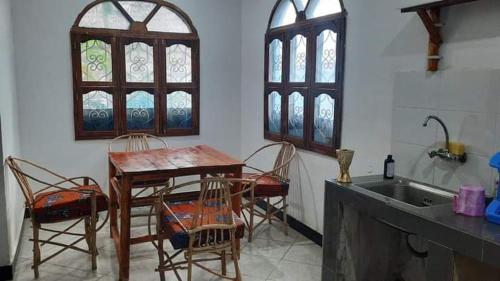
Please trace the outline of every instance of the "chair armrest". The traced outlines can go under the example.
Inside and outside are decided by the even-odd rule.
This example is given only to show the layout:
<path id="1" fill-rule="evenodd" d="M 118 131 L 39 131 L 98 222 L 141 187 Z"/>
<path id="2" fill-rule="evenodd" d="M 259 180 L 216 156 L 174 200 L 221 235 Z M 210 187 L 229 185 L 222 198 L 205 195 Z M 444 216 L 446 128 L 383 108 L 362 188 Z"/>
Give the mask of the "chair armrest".
<path id="1" fill-rule="evenodd" d="M 294 158 L 290 158 L 289 160 L 282 164 L 270 171 L 264 173 L 262 176 L 273 176 L 281 179 L 282 180 L 287 181 L 288 179 L 283 178 L 277 175 L 276 174 L 277 171 L 281 169 L 290 164 L 290 163 L 293 159 Z"/>
<path id="2" fill-rule="evenodd" d="M 269 171 L 264 171 L 248 165 L 246 167 L 256 171 L 262 172 L 262 176 L 269 176 L 269 175 L 278 177 L 283 180 L 289 180 L 287 179 L 283 179 L 275 174 L 276 172 L 290 164 L 290 163 L 293 159 L 295 155 L 295 147 L 293 147 L 293 149 L 289 158 L 289 159 L 277 167 L 276 167 Z M 256 155 L 265 150 L 266 150 L 271 147 L 275 146 L 289 144 L 285 142 L 279 142 L 277 143 L 272 143 L 264 146 L 260 148 L 252 154 L 246 159 L 244 161 L 245 164 Z"/>
<path id="3" fill-rule="evenodd" d="M 35 195 L 39 194 L 43 192 L 47 192 L 48 190 L 53 188 L 62 191 L 74 192 L 84 194 L 91 194 L 96 192 L 92 190 L 79 190 L 72 188 L 65 187 L 61 186 L 62 184 L 69 183 L 73 184 L 76 187 L 81 187 L 85 186 L 84 184 L 80 184 L 75 181 L 80 180 L 86 180 L 90 181 L 95 185 L 99 186 L 95 180 L 89 177 L 74 177 L 72 178 L 66 178 L 65 180 L 57 182 L 52 184 L 37 180 L 38 182 L 46 184 L 47 186 L 33 193 Z"/>
<path id="4" fill-rule="evenodd" d="M 258 172 L 263 174 L 268 172 L 265 171 L 249 165 L 247 165 L 243 168 L 247 168 Z"/>
<path id="5" fill-rule="evenodd" d="M 233 184 L 235 183 L 239 183 L 243 186 L 244 186 L 241 191 L 233 193 L 231 193 L 231 197 L 233 197 L 245 194 L 246 193 L 250 192 L 253 197 L 254 188 L 255 190 L 256 180 L 254 179 L 243 179 L 245 180 L 239 179 L 226 179 L 229 181 Z"/>
<path id="6" fill-rule="evenodd" d="M 261 147 L 244 160 L 245 163 L 256 155 L 260 153 L 261 151 L 265 150 L 270 147 L 281 145 L 285 144 L 283 143 L 285 142 L 276 142 L 278 143 L 273 143 L 265 145 Z"/>
<path id="7" fill-rule="evenodd" d="M 289 179 L 285 179 L 275 174 L 275 172 L 284 167 L 286 164 L 282 165 L 281 165 L 274 169 L 270 171 L 264 171 L 254 167 L 248 166 L 245 167 L 259 172 L 261 174 L 256 175 L 250 179 L 257 180 L 262 177 L 267 176 L 274 177 L 284 181 L 286 181 Z"/>

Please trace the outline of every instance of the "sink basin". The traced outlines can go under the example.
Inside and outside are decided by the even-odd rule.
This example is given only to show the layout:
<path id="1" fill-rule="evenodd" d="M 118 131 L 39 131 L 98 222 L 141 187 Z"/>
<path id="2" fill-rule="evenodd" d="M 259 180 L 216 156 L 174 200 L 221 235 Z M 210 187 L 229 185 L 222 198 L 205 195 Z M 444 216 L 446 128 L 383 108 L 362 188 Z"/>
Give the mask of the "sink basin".
<path id="1" fill-rule="evenodd" d="M 401 202 L 417 207 L 421 208 L 452 203 L 454 194 L 443 190 L 413 182 L 398 181 L 396 182 L 391 182 L 360 184 L 359 186 L 367 190 L 389 197 Z"/>

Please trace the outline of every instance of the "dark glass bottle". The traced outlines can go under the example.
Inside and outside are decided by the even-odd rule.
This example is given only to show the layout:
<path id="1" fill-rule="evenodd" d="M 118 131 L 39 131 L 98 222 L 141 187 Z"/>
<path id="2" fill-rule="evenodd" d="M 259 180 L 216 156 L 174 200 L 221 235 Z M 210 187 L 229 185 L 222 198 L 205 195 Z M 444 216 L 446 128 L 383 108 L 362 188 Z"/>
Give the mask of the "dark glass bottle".
<path id="1" fill-rule="evenodd" d="M 395 160 L 394 160 L 392 155 L 388 155 L 387 159 L 384 162 L 384 178 L 387 179 L 394 179 L 395 169 Z"/>

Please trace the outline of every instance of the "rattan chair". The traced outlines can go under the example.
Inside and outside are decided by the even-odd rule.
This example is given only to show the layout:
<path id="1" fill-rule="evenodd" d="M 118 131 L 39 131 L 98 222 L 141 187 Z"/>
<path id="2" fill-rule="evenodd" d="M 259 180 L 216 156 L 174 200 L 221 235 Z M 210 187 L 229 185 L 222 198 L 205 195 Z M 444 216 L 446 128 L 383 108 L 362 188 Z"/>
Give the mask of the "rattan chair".
<path id="1" fill-rule="evenodd" d="M 96 234 L 104 225 L 108 218 L 109 213 L 98 227 L 98 213 L 108 209 L 108 198 L 102 191 L 96 181 L 88 177 L 67 178 L 31 162 L 13 157 L 8 157 L 5 162 L 16 178 L 25 198 L 25 204 L 29 211 L 33 230 L 33 252 L 33 267 L 35 278 L 39 278 L 39 266 L 65 251 L 70 249 L 89 254 L 92 258 L 92 271 L 97 268 L 96 258 L 97 254 L 96 239 Z M 45 245 L 53 245 L 61 247 L 58 251 L 42 259 L 41 247 Z M 60 238 L 64 235 L 77 237 L 73 242 L 63 241 L 55 241 L 54 238 Z M 69 222 L 69 226 L 64 225 L 61 230 L 46 227 L 45 225 L 52 225 L 63 222 Z M 82 221 L 84 222 L 84 233 L 72 230 Z M 54 234 L 46 239 L 40 239 L 40 231 L 45 231 Z M 75 245 L 85 239 L 89 249 L 84 249 Z M 38 191 L 33 191 L 36 186 Z"/>
<path id="2" fill-rule="evenodd" d="M 132 134 L 123 135 L 116 138 L 111 141 L 108 148 L 108 152 L 129 152 L 144 151 L 154 149 L 164 149 L 168 148 L 168 143 L 164 140 L 158 137 L 149 134 L 141 133 L 130 133 Z M 132 187 L 137 190 L 139 190 L 132 195 L 132 206 L 135 207 L 152 206 L 156 197 L 155 194 L 158 189 L 169 184 L 169 181 L 152 181 L 148 182 L 135 182 Z M 146 191 L 150 190 L 154 190 L 149 194 L 145 195 Z"/>
<path id="3" fill-rule="evenodd" d="M 241 275 L 238 263 L 238 253 L 236 247 L 236 239 L 243 239 L 245 226 L 244 222 L 236 216 L 232 210 L 231 197 L 253 192 L 255 181 L 249 180 L 217 178 L 206 178 L 201 180 L 189 182 L 166 189 L 160 193 L 160 197 L 155 207 L 157 216 L 156 220 L 159 262 L 157 270 L 160 274 L 160 280 L 165 281 L 165 271 L 173 271 L 178 280 L 181 280 L 178 270 L 187 268 L 187 280 L 192 281 L 192 269 L 194 265 L 223 279 L 241 281 Z M 173 191 L 177 192 L 182 189 L 188 189 L 198 185 L 201 191 L 197 200 L 188 201 L 168 200 Z M 202 265 L 203 261 L 221 261 L 221 273 Z M 226 261 L 226 256 L 230 256 L 234 264 L 235 272 L 233 277 L 227 276 Z M 169 239 L 176 252 L 171 255 L 164 250 L 164 239 Z M 231 194 L 231 188 L 234 183 L 242 183 L 242 191 Z M 179 261 L 174 259 L 184 252 L 184 258 Z"/>
<path id="4" fill-rule="evenodd" d="M 243 178 L 255 180 L 256 182 L 254 193 L 252 196 L 245 196 L 247 200 L 242 203 L 242 208 L 248 212 L 248 216 L 242 211 L 247 227 L 249 228 L 248 241 L 252 241 L 255 228 L 256 228 L 266 221 L 270 223 L 274 220 L 282 222 L 284 226 L 284 231 L 287 236 L 288 234 L 287 209 L 287 199 L 289 188 L 289 166 L 295 155 L 296 151 L 294 144 L 286 142 L 279 142 L 263 146 L 243 161 L 248 165 L 244 168 L 252 169 L 252 173 L 243 173 Z M 254 167 L 247 164 L 247 163 L 260 153 L 269 153 L 277 147 L 280 147 L 279 151 L 274 163 L 272 170 L 266 171 Z M 255 208 L 256 203 L 261 200 L 267 201 L 267 207 L 265 213 Z M 275 215 L 281 211 L 283 215 L 283 221 L 279 220 Z M 281 197 L 280 200 L 272 204 L 270 199 L 274 197 Z M 256 224 L 254 222 L 254 216 L 260 217 L 262 220 Z"/>

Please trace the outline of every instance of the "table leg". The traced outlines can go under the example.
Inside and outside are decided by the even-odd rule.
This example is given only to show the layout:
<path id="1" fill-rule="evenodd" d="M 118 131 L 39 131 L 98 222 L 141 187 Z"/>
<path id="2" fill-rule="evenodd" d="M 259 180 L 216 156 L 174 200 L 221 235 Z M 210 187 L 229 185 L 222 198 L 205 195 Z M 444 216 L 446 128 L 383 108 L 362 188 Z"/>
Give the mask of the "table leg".
<path id="1" fill-rule="evenodd" d="M 241 210 L 242 194 L 235 196 L 232 199 L 232 208 L 235 213 L 239 216 L 241 215 Z M 237 179 L 241 178 L 242 176 L 242 168 L 240 167 L 233 172 L 233 177 Z M 240 183 L 235 183 L 233 187 L 234 188 L 233 193 L 236 193 L 241 192 L 242 188 L 242 184 Z"/>
<path id="2" fill-rule="evenodd" d="M 109 160 L 108 167 L 108 175 L 109 179 L 108 183 L 109 195 L 109 203 L 108 210 L 110 218 L 110 237 L 113 238 L 113 228 L 117 228 L 117 198 L 116 193 L 113 188 L 111 183 L 111 179 L 116 176 L 116 169 L 112 162 L 110 161 Z"/>
<path id="3" fill-rule="evenodd" d="M 122 188 L 120 210 L 120 241 L 119 248 L 120 259 L 119 257 L 120 265 L 120 276 L 119 281 L 129 281 L 130 251 L 130 225 L 131 217 L 130 219 L 131 207 L 131 194 L 132 180 L 130 176 L 124 175 L 122 182 Z"/>
<path id="4" fill-rule="evenodd" d="M 241 212 L 242 194 L 235 196 L 232 199 L 232 208 L 235 213 L 239 216 L 241 217 Z M 242 177 L 242 167 L 238 167 L 235 171 L 234 170 L 233 177 L 238 179 Z M 237 193 L 241 192 L 242 188 L 242 184 L 240 183 L 235 183 L 233 187 L 234 188 L 233 193 Z M 238 259 L 240 256 L 240 250 L 241 246 L 240 239 L 237 239 L 235 242 L 236 250 L 238 254 Z"/>

